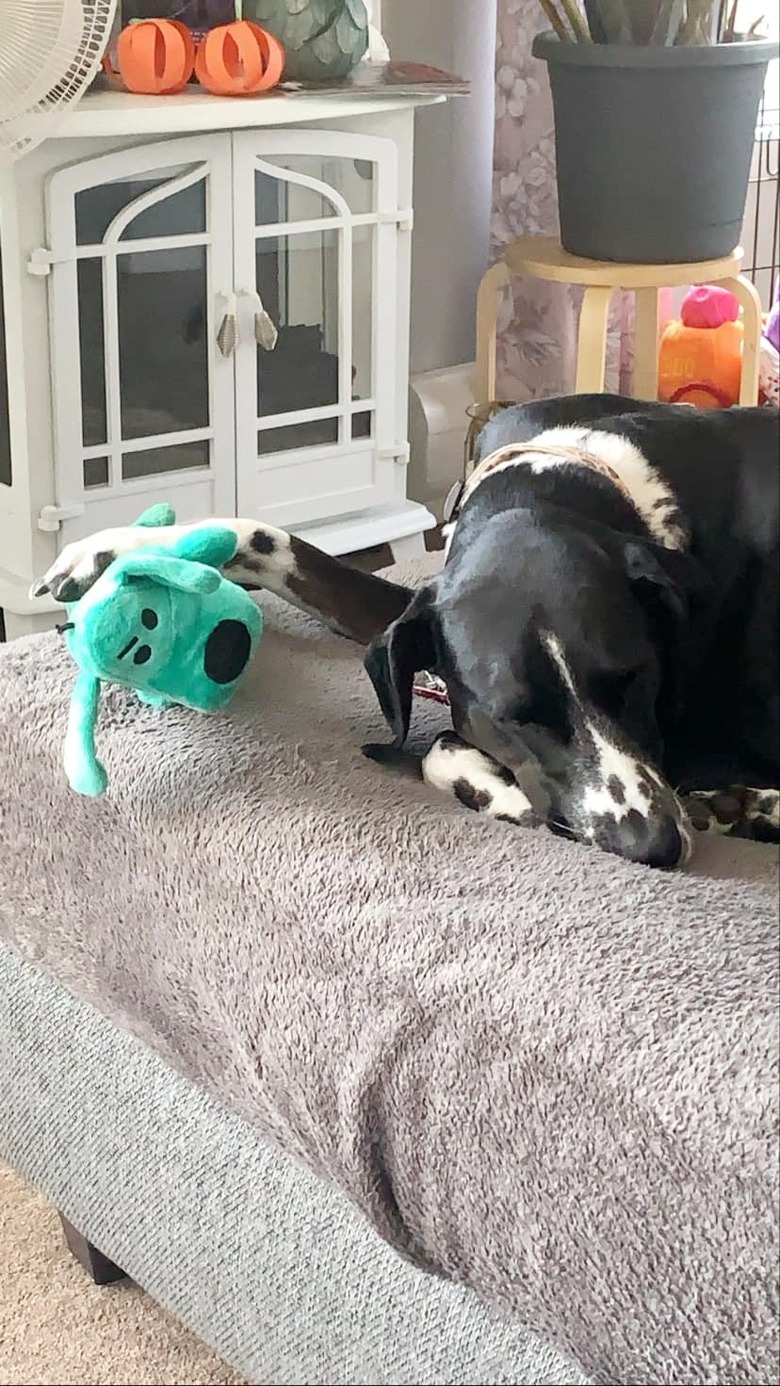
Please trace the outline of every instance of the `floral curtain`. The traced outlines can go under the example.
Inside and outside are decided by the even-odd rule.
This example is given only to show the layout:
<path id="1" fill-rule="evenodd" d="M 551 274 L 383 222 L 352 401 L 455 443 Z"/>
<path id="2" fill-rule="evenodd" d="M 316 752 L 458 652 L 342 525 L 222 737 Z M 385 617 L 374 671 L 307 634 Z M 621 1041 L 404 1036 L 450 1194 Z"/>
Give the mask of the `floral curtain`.
<path id="1" fill-rule="evenodd" d="M 558 226 L 552 105 L 545 66 L 530 55 L 534 34 L 549 27 L 539 0 L 497 0 L 496 109 L 493 199 L 491 234 L 494 257 L 511 239 L 528 234 L 558 234 Z M 516 278 L 505 294 L 499 320 L 498 365 L 498 398 L 521 400 L 573 390 L 580 291 L 575 289 Z M 613 309 L 608 351 L 607 388 L 630 391 L 631 303 L 626 295 L 617 295 Z"/>

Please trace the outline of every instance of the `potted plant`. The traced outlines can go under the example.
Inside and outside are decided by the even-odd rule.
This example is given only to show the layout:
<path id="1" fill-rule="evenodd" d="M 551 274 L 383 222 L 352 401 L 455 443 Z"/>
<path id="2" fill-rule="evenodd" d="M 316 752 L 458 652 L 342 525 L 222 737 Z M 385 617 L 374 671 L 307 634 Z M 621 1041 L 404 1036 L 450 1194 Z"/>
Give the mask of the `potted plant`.
<path id="1" fill-rule="evenodd" d="M 582 0 L 540 0 L 553 31 L 537 36 L 532 52 L 548 64 L 554 110 L 561 239 L 568 252 L 595 259 L 644 263 L 691 262 L 724 256 L 736 247 L 741 232 L 759 106 L 769 61 L 778 55 L 778 42 L 737 30 L 739 0 Z"/>

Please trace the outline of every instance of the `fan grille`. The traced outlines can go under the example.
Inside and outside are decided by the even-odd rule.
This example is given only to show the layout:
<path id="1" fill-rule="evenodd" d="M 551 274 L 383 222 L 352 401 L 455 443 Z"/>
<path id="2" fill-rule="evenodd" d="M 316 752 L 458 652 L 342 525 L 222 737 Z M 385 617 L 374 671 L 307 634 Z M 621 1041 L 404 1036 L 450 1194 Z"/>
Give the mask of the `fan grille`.
<path id="1" fill-rule="evenodd" d="M 14 160 L 52 134 L 56 117 L 65 113 L 69 105 L 81 96 L 99 68 L 111 31 L 117 0 L 2 0 L 2 40 L 0 44 L 0 158 Z"/>

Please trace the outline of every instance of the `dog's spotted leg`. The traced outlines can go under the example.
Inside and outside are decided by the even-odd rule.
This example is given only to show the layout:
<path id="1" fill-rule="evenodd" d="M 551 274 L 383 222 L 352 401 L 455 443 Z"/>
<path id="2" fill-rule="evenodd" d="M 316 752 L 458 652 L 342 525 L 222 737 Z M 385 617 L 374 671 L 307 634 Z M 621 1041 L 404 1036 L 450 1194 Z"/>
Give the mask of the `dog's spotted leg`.
<path id="1" fill-rule="evenodd" d="M 758 789 L 737 785 L 721 790 L 691 792 L 682 799 L 693 828 L 697 831 L 717 835 L 728 836 L 780 844 L 780 789 Z"/>
<path id="2" fill-rule="evenodd" d="M 540 821 L 512 773 L 489 756 L 461 739 L 456 733 L 447 730 L 438 737 L 422 761 L 422 777 L 424 782 L 439 790 L 453 794 L 465 807 L 497 819 L 526 827 L 537 827 Z"/>
<path id="3" fill-rule="evenodd" d="M 201 523 L 232 530 L 236 537 L 236 553 L 224 569 L 225 576 L 244 587 L 268 589 L 345 636 L 367 645 L 403 613 L 412 595 L 408 589 L 356 569 L 292 535 L 256 520 L 217 519 Z M 117 556 L 151 545 L 168 545 L 195 526 L 172 525 L 156 527 L 132 526 L 103 531 L 65 547 L 46 574 L 30 589 L 33 598 L 50 592 L 59 602 L 77 601 Z"/>

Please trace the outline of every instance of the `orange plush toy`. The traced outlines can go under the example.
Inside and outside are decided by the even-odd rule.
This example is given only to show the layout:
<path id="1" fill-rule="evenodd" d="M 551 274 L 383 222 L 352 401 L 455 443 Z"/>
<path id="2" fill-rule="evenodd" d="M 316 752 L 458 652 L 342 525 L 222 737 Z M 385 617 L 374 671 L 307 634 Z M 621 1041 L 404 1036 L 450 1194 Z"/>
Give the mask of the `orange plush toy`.
<path id="1" fill-rule="evenodd" d="M 659 398 L 668 402 L 694 404 L 701 408 L 717 408 L 731 406 L 739 401 L 742 363 L 743 326 L 739 318 L 739 302 L 727 289 L 708 285 L 691 289 L 682 303 L 680 320 L 668 324 L 661 337 L 659 364 Z"/>

